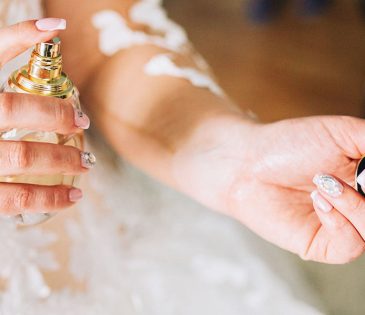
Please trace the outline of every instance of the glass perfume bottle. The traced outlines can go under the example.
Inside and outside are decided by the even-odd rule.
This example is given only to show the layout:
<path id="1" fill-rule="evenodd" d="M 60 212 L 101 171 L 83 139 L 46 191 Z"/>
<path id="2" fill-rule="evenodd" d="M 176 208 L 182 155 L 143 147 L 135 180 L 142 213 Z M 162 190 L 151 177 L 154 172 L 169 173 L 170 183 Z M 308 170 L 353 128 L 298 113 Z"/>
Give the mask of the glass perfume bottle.
<path id="1" fill-rule="evenodd" d="M 72 98 L 74 107 L 81 110 L 78 91 L 66 74 L 62 70 L 62 57 L 60 51 L 60 47 L 61 43 L 59 38 L 54 38 L 51 41 L 37 44 L 32 53 L 28 64 L 20 68 L 12 73 L 2 88 L 2 92 L 9 92 L 26 93 L 39 95 L 56 97 L 65 99 Z M 66 136 L 52 132 L 42 132 L 15 128 L 10 130 L 0 133 L 0 140 L 15 140 L 22 141 L 43 142 L 73 146 L 83 150 L 83 133 Z M 59 174 L 53 175 L 25 175 L 5 176 L 0 176 L 0 182 L 15 183 L 22 183 L 42 185 L 67 185 L 74 186 L 77 180 L 77 176 Z M 52 214 L 47 213 L 39 213 L 35 214 L 22 214 L 18 215 L 14 218 L 19 225 L 33 225 L 47 220 Z"/>
<path id="2" fill-rule="evenodd" d="M 363 196 L 365 196 L 365 192 L 362 188 L 362 186 L 358 183 L 357 179 L 360 174 L 365 170 L 365 156 L 363 156 L 358 163 L 357 166 L 355 174 L 355 178 L 354 183 L 355 181 L 355 187 L 358 192 Z"/>

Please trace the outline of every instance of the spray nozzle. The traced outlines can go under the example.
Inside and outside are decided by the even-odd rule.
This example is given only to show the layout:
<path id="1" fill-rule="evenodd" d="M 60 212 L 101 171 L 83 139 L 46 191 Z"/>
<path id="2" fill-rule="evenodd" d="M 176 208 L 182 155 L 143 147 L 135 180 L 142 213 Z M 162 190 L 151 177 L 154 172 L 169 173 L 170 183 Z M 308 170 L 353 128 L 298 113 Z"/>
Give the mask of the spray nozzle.
<path id="1" fill-rule="evenodd" d="M 56 37 L 51 40 L 47 42 L 39 43 L 37 44 L 35 48 L 35 52 L 42 57 L 51 58 L 55 58 L 60 56 L 60 48 L 61 40 L 57 37 Z"/>

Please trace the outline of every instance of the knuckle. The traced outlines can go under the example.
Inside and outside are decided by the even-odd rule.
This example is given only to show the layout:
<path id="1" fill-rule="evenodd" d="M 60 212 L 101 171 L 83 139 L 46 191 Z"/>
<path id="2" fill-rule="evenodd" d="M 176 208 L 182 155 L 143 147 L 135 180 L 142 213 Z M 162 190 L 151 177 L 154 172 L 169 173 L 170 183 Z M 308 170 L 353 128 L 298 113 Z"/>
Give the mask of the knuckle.
<path id="1" fill-rule="evenodd" d="M 66 171 L 74 170 L 78 166 L 76 165 L 80 165 L 80 161 L 78 160 L 77 159 L 77 153 L 79 150 L 75 148 L 68 146 L 64 146 L 60 147 L 54 147 L 54 149 L 51 154 L 51 159 L 50 163 L 53 165 L 56 165 Z M 80 153 L 78 153 L 78 156 L 80 156 Z"/>
<path id="2" fill-rule="evenodd" d="M 1 122 L 7 122 L 13 115 L 13 111 L 14 93 L 1 93 L 0 96 L 0 118 Z"/>
<path id="3" fill-rule="evenodd" d="M 30 37 L 28 36 L 29 34 L 29 29 L 28 24 L 23 22 L 20 22 L 15 24 L 11 27 L 12 33 L 13 38 L 15 39 L 19 46 L 23 48 L 24 47 L 25 49 L 28 45 Z"/>
<path id="4" fill-rule="evenodd" d="M 53 105 L 53 118 L 57 125 L 62 126 L 68 125 L 69 120 L 68 114 L 66 108 L 61 102 L 60 100 Z"/>
<path id="5" fill-rule="evenodd" d="M 22 36 L 24 30 L 23 25 L 25 24 L 21 23 L 16 23 L 13 27 L 13 35 L 19 39 L 23 37 Z"/>
<path id="6" fill-rule="evenodd" d="M 348 224 L 347 220 L 345 220 L 341 217 L 335 217 L 331 222 L 331 228 L 339 233 L 347 233 L 348 229 Z"/>
<path id="7" fill-rule="evenodd" d="M 349 201 L 349 208 L 352 213 L 353 216 L 356 216 L 362 213 L 365 209 L 365 205 L 362 199 L 363 198 L 355 197 Z"/>
<path id="8" fill-rule="evenodd" d="M 45 208 L 47 209 L 51 209 L 55 208 L 57 199 L 57 193 L 55 192 L 50 191 L 46 193 L 45 192 L 43 203 Z"/>
<path id="9" fill-rule="evenodd" d="M 53 165 L 61 165 L 63 164 L 65 159 L 64 154 L 64 149 L 66 149 L 66 147 L 59 148 L 59 146 L 55 145 L 57 146 L 53 146 L 53 147 L 50 154 L 50 163 Z"/>
<path id="10" fill-rule="evenodd" d="M 32 207 L 33 202 L 34 198 L 34 194 L 33 190 L 29 187 L 25 186 L 22 187 L 17 189 L 16 193 L 14 194 L 13 201 L 15 208 L 21 211 L 25 209 L 28 209 Z"/>
<path id="11" fill-rule="evenodd" d="M 31 149 L 30 150 L 30 145 L 26 142 L 14 142 L 10 147 L 9 151 L 8 152 L 8 162 L 9 166 L 18 169 L 27 169 L 31 167 L 34 161 L 34 155 Z"/>
<path id="12" fill-rule="evenodd" d="M 15 201 L 15 197 L 14 199 L 15 194 L 8 194 L 4 195 L 1 195 L 0 200 L 0 211 L 2 214 L 9 215 L 13 215 L 15 211 L 15 215 L 16 214 L 20 211 L 19 210 L 14 201 Z"/>
<path id="13" fill-rule="evenodd" d="M 44 202 L 45 207 L 48 209 L 56 209 L 62 207 L 63 203 L 64 205 L 65 195 L 65 189 L 55 186 L 57 187 L 53 187 L 53 189 L 48 191 L 45 195 Z"/>
<path id="14" fill-rule="evenodd" d="M 81 160 L 80 154 L 80 150 L 74 147 L 69 147 L 68 146 L 67 151 L 64 152 L 63 156 L 64 162 L 68 165 L 73 169 L 81 167 L 80 158 Z"/>

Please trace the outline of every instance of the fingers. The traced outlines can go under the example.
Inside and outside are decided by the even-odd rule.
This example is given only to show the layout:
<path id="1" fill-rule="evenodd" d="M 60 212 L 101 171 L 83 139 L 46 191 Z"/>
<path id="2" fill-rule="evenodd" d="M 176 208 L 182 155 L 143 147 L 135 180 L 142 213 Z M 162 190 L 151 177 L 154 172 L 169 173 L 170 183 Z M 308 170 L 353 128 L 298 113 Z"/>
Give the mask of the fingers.
<path id="1" fill-rule="evenodd" d="M 44 186 L 21 184 L 0 183 L 0 213 L 11 216 L 23 213 L 38 213 L 51 212 L 72 206 L 74 203 L 82 198 L 82 193 L 80 189 L 63 186 Z"/>
<path id="2" fill-rule="evenodd" d="M 0 29 L 0 67 L 10 60 L 37 43 L 48 41 L 57 35 L 59 30 L 64 30 L 66 27 L 66 21 L 62 19 L 50 18 L 45 19 L 26 21 Z"/>
<path id="3" fill-rule="evenodd" d="M 90 125 L 90 121 L 87 115 L 78 110 L 74 109 L 72 105 L 71 100 L 49 97 L 32 95 L 20 93 L 0 93 L 0 130 L 4 131 L 14 128 L 25 129 L 39 131 L 51 131 L 63 134 L 69 134 L 78 132 L 82 129 L 87 129 Z"/>
<path id="4" fill-rule="evenodd" d="M 365 244 L 358 232 L 350 222 L 339 212 L 316 190 L 311 195 L 313 201 L 313 205 L 317 215 L 322 225 L 317 232 L 307 253 L 310 258 L 314 258 L 314 260 L 327 263 L 340 264 L 347 263 L 353 260 L 363 254 L 365 248 Z"/>
<path id="5" fill-rule="evenodd" d="M 360 234 L 363 239 L 365 239 L 365 198 L 359 194 L 356 190 L 341 180 L 330 175 L 319 174 L 315 176 L 313 180 L 317 187 L 321 195 L 325 201 L 339 212 L 346 218 L 347 218 Z"/>
<path id="6" fill-rule="evenodd" d="M 318 188 L 311 195 L 313 202 L 313 206 L 322 225 L 316 234 L 310 247 L 311 256 L 317 257 L 317 260 L 329 263 L 346 263 L 351 261 L 363 254 L 365 249 L 365 226 L 364 222 L 365 218 L 365 202 L 363 197 L 350 186 L 341 180 L 330 175 L 320 174 L 314 177 L 313 181 Z"/>
<path id="7" fill-rule="evenodd" d="M 0 141 L 0 176 L 19 175 L 25 174 L 30 175 L 60 174 L 69 175 L 75 175 L 80 174 L 93 167 L 95 163 L 95 157 L 90 153 L 81 152 L 79 149 L 71 146 L 46 143 L 21 141 Z"/>

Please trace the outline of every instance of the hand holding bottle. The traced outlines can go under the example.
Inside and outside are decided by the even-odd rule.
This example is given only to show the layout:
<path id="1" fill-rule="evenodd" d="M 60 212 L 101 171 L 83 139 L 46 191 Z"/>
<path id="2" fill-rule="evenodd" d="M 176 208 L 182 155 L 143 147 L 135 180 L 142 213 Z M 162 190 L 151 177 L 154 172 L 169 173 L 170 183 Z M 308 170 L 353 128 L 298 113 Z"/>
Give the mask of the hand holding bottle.
<path id="1" fill-rule="evenodd" d="M 67 136 L 79 133 L 88 128 L 90 123 L 89 118 L 79 110 L 73 108 L 72 99 L 63 99 L 25 94 L 11 93 L 0 93 L 0 130 L 4 132 L 13 128 L 43 132 L 51 132 Z M 12 175 L 48 175 L 53 174 L 76 175 L 87 171 L 92 165 L 84 158 L 85 154 L 75 147 L 66 145 L 27 141 L 7 141 L 0 141 L 0 177 Z M 70 206 L 83 197 L 80 189 L 64 185 L 47 186 L 21 183 L 2 183 L 0 185 L 0 214 L 15 215 L 25 212 L 30 213 L 41 211 L 50 212 Z M 0 66 L 4 64 L 36 43 L 48 41 L 56 36 L 59 30 L 65 29 L 67 23 L 61 19 L 49 18 L 36 21 L 26 21 L 0 30 Z"/>

